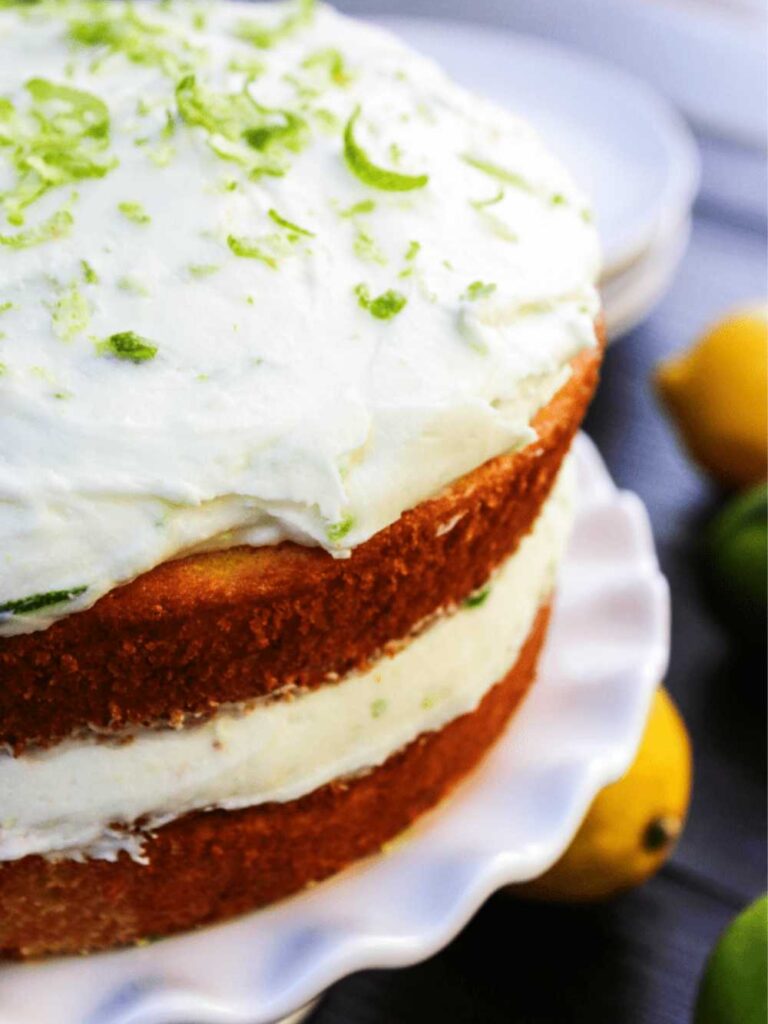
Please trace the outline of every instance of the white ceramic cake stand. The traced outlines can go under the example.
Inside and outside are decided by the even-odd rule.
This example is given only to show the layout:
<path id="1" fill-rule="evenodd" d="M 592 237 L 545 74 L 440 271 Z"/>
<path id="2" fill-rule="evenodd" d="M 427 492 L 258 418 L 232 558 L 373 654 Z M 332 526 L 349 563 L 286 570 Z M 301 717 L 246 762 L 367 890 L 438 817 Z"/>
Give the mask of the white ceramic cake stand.
<path id="1" fill-rule="evenodd" d="M 297 1011 L 343 975 L 364 968 L 404 965 L 424 958 L 448 942 L 494 889 L 541 874 L 564 851 L 598 789 L 621 775 L 633 759 L 655 687 L 664 674 L 668 655 L 669 607 L 667 586 L 658 566 L 646 512 L 636 496 L 616 489 L 591 442 L 581 436 L 576 443 L 580 490 L 576 525 L 560 579 L 559 594 L 538 680 L 504 737 L 481 767 L 447 803 L 427 817 L 393 848 L 290 900 L 231 922 L 140 948 L 82 958 L 69 958 L 0 968 L 0 1024 L 267 1024 Z"/>

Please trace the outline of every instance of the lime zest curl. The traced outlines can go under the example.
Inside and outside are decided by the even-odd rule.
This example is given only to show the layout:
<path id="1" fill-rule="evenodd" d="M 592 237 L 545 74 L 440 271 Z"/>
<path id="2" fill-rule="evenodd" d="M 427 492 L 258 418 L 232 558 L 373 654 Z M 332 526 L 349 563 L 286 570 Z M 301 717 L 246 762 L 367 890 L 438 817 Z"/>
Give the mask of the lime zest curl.
<path id="1" fill-rule="evenodd" d="M 355 138 L 355 128 L 361 113 L 359 105 L 347 122 L 344 132 L 344 153 L 347 166 L 358 179 L 368 186 L 386 191 L 404 192 L 424 188 L 430 180 L 427 174 L 411 175 L 380 167 L 371 160 Z"/>

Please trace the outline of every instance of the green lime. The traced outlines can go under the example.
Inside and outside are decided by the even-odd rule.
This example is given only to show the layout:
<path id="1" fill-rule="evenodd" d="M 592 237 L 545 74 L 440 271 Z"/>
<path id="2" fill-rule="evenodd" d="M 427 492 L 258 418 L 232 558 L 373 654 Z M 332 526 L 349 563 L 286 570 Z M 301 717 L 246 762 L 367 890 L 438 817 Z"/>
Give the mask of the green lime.
<path id="1" fill-rule="evenodd" d="M 762 896 L 736 918 L 719 939 L 707 963 L 699 991 L 694 1018 L 695 1024 L 766 1024 L 768 1017 L 768 896 Z"/>
<path id="2" fill-rule="evenodd" d="M 731 500 L 710 525 L 707 536 L 708 572 L 714 601 L 723 618 L 748 639 L 759 641 L 764 637 L 766 620 L 768 613 L 768 486 L 760 485 Z"/>

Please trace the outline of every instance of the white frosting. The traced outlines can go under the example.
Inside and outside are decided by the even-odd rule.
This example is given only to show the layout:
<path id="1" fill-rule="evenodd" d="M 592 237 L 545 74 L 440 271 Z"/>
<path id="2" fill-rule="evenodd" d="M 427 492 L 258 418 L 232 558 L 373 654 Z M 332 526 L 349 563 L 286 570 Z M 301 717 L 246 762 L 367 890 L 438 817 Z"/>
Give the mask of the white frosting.
<path id="1" fill-rule="evenodd" d="M 111 857 L 124 848 L 136 856 L 136 834 L 115 832 L 115 824 L 131 824 L 141 817 L 146 830 L 194 809 L 218 807 L 234 809 L 270 801 L 291 801 L 333 780 L 375 767 L 422 733 L 437 729 L 474 707 L 515 661 L 541 603 L 550 592 L 571 521 L 572 471 L 567 466 L 531 532 L 490 581 L 487 596 L 440 618 L 393 656 L 381 658 L 371 669 L 291 699 L 261 703 L 248 710 L 222 710 L 204 724 L 175 731 L 145 731 L 121 747 L 93 741 L 69 741 L 50 750 L 20 756 L 0 755 L 0 861 L 38 853 Z"/>
<path id="2" fill-rule="evenodd" d="M 108 173 L 52 189 L 27 208 L 24 227 L 4 222 L 2 196 L 18 190 L 13 127 L 4 130 L 0 107 L 0 237 L 36 227 L 65 205 L 74 221 L 66 236 L 24 248 L 0 243 L 0 309 L 0 387 L 0 610 L 0 635 L 45 628 L 56 617 L 87 606 L 116 585 L 182 552 L 237 543 L 268 544 L 290 537 L 343 555 L 439 488 L 494 455 L 532 441 L 530 419 L 564 381 L 571 356 L 594 341 L 598 249 L 582 198 L 527 125 L 450 83 L 439 69 L 382 31 L 351 21 L 323 6 L 286 29 L 273 47 L 263 50 L 236 37 L 240 21 L 282 24 L 292 11 L 280 4 L 138 5 L 139 15 L 117 0 L 104 6 L 122 25 L 159 24 L 170 30 L 139 47 L 140 64 L 117 52 L 69 40 L 69 21 L 79 15 L 98 27 L 99 5 L 49 0 L 39 5 L 0 10 L 0 96 L 11 99 L 22 122 L 32 102 L 23 84 L 35 76 L 90 92 L 107 104 L 111 120 L 106 157 L 118 161 Z M 156 66 L 152 46 L 181 52 L 204 87 L 234 93 L 246 88 L 259 104 L 302 116 L 309 127 L 303 150 L 282 150 L 286 174 L 249 179 L 248 169 L 213 152 L 225 144 L 179 117 L 174 91 L 183 72 Z M 361 182 L 344 160 L 344 125 L 359 105 L 356 138 L 376 164 L 429 178 L 427 185 L 410 191 L 385 191 Z M 105 356 L 97 342 L 130 330 L 155 344 L 157 356 L 139 364 Z M 355 288 L 362 283 L 374 298 L 394 288 L 408 303 L 388 321 L 360 306 Z M 276 267 L 231 252 L 227 236 L 254 239 L 276 255 Z M 83 592 L 27 615 L 12 604 L 35 595 L 83 588 Z M 138 202 L 152 220 L 136 224 L 117 207 Z M 263 63 L 259 78 L 228 69 L 232 60 Z M 292 234 L 269 218 L 270 209 L 313 234 Z M 465 156 L 501 167 L 506 183 L 465 161 Z M 496 285 L 486 297 L 466 297 L 472 282 Z M 369 199 L 376 209 L 346 217 L 341 212 Z M 98 274 L 98 283 L 86 281 L 83 260 Z M 252 163 L 261 154 L 237 141 Z M 190 59 L 184 39 L 201 51 Z"/>

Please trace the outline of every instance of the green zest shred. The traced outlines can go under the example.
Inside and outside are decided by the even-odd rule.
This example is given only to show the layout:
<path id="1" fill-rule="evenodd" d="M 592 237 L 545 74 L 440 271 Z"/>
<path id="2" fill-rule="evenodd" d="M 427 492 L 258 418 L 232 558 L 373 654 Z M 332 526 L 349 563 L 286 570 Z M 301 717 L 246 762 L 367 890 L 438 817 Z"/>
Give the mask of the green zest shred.
<path id="1" fill-rule="evenodd" d="M 326 108 L 316 107 L 310 111 L 311 116 L 323 132 L 330 135 L 334 135 L 338 132 L 341 123 L 339 118 L 330 110 Z"/>
<path id="2" fill-rule="evenodd" d="M 219 272 L 221 268 L 219 265 L 213 264 L 193 264 L 188 267 L 189 274 L 193 277 L 199 279 L 211 276 Z"/>
<path id="3" fill-rule="evenodd" d="M 99 276 L 97 272 L 87 260 L 83 259 L 80 262 L 84 280 L 88 284 L 92 284 L 94 285 L 99 283 Z"/>
<path id="4" fill-rule="evenodd" d="M 465 292 L 461 297 L 465 301 L 475 301 L 489 297 L 492 293 L 496 291 L 496 284 L 490 283 L 485 283 L 481 281 L 475 281 L 468 286 Z"/>
<path id="5" fill-rule="evenodd" d="M 9 235 L 0 234 L 0 245 L 4 245 L 12 248 L 23 249 L 66 237 L 70 232 L 74 222 L 71 212 L 67 208 L 58 211 L 46 220 L 31 228 Z"/>
<path id="6" fill-rule="evenodd" d="M 289 232 L 289 238 L 294 235 L 297 241 L 299 236 L 315 237 L 315 233 L 309 230 L 305 229 L 281 216 L 275 209 L 270 209 L 268 215 L 272 221 Z"/>
<path id="7" fill-rule="evenodd" d="M 115 333 L 97 345 L 97 351 L 102 355 L 112 356 L 120 360 L 127 361 L 138 364 L 154 359 L 159 348 L 147 339 L 132 331 Z"/>
<path id="8" fill-rule="evenodd" d="M 148 296 L 150 292 L 144 283 L 134 276 L 130 275 L 122 275 L 116 282 L 118 288 L 126 293 L 142 297 Z"/>
<path id="9" fill-rule="evenodd" d="M 297 0 L 286 15 L 274 25 L 269 26 L 251 19 L 242 19 L 237 27 L 236 32 L 237 37 L 260 49 L 270 49 L 302 28 L 310 25 L 314 17 L 315 0 Z"/>
<path id="10" fill-rule="evenodd" d="M 422 188 L 428 184 L 429 178 L 427 174 L 415 175 L 404 174 L 393 170 L 382 168 L 373 163 L 355 138 L 355 128 L 362 109 L 358 107 L 347 122 L 344 133 L 344 154 L 347 165 L 359 180 L 371 187 L 386 191 L 404 192 Z"/>
<path id="11" fill-rule="evenodd" d="M 143 18 L 134 4 L 100 3 L 92 6 L 94 16 L 86 18 L 73 18 L 69 23 L 69 38 L 76 44 L 102 51 L 107 55 L 121 54 L 130 61 L 137 64 L 157 67 L 170 77 L 178 78 L 191 66 L 194 61 L 204 55 L 204 51 L 191 45 L 183 36 L 172 33 L 164 26 Z"/>
<path id="12" fill-rule="evenodd" d="M 73 588 L 38 594 L 0 604 L 0 614 L 7 615 L 19 615 L 28 614 L 47 607 L 70 601 L 87 591 L 87 585 Z"/>
<path id="13" fill-rule="evenodd" d="M 272 123 L 267 123 L 247 129 L 243 132 L 243 138 L 250 147 L 260 152 L 266 151 L 275 146 L 281 147 L 294 152 L 299 152 L 304 146 L 307 133 L 307 123 L 302 117 L 289 111 L 275 111 L 262 107 L 257 107 L 262 114 L 278 118 Z"/>
<path id="14" fill-rule="evenodd" d="M 87 301 L 76 285 L 72 284 L 63 293 L 56 303 L 52 317 L 54 331 L 61 340 L 71 341 L 86 329 L 90 321 L 90 309 Z"/>
<path id="15" fill-rule="evenodd" d="M 366 261 L 383 265 L 387 264 L 387 258 L 381 250 L 373 237 L 366 231 L 358 229 L 355 235 L 353 245 L 355 254 L 361 259 Z"/>
<path id="16" fill-rule="evenodd" d="M 245 57 L 239 56 L 229 59 L 227 66 L 228 70 L 235 73 L 241 73 L 247 75 L 250 80 L 260 77 L 265 72 L 265 63 L 252 57 Z"/>
<path id="17" fill-rule="evenodd" d="M 390 320 L 402 310 L 407 303 L 407 298 L 400 293 L 393 290 L 388 290 L 375 298 L 371 298 L 367 286 L 363 284 L 358 284 L 355 289 L 359 305 L 372 314 L 375 318 L 383 320 Z"/>
<path id="18" fill-rule="evenodd" d="M 462 155 L 462 160 L 470 166 L 503 183 L 531 193 L 535 192 L 533 186 L 520 174 L 513 172 L 493 163 L 466 153 Z"/>
<path id="19" fill-rule="evenodd" d="M 371 715 L 375 720 L 386 712 L 388 705 L 387 700 L 383 698 L 378 698 L 371 703 Z"/>
<path id="20" fill-rule="evenodd" d="M 415 240 L 410 242 L 404 258 L 408 262 L 414 261 L 421 249 L 421 243 Z"/>
<path id="21" fill-rule="evenodd" d="M 327 538 L 332 543 L 336 544 L 345 538 L 355 525 L 355 518 L 351 515 L 347 515 L 340 521 L 329 526 L 326 531 Z"/>
<path id="22" fill-rule="evenodd" d="M 487 587 L 475 592 L 465 599 L 464 604 L 465 607 L 471 609 L 477 608 L 483 605 L 487 600 L 491 592 L 491 587 Z"/>
<path id="23" fill-rule="evenodd" d="M 502 187 L 496 195 L 488 199 L 482 200 L 470 200 L 471 205 L 477 209 L 481 210 L 493 205 L 495 205 L 504 200 L 505 193 Z"/>
<path id="24" fill-rule="evenodd" d="M 229 235 L 227 239 L 228 247 L 236 257 L 259 260 L 274 270 L 278 268 L 278 262 L 276 257 L 264 247 L 265 239 Z"/>
<path id="25" fill-rule="evenodd" d="M 352 82 L 353 76 L 347 67 L 343 56 L 338 49 L 330 48 L 313 53 L 303 61 L 302 67 L 309 69 L 321 69 L 326 71 L 331 82 L 336 86 L 345 87 Z"/>
<path id="26" fill-rule="evenodd" d="M 6 150 L 16 174 L 16 186 L 0 194 L 0 200 L 10 224 L 23 225 L 25 209 L 52 189 L 71 184 L 82 179 L 103 177 L 116 166 L 116 160 L 108 154 L 110 123 L 109 111 L 105 103 L 91 93 L 41 78 L 34 78 L 25 83 L 31 102 L 27 114 L 22 114 L 7 100 L 0 99 L 0 151 Z"/>
<path id="27" fill-rule="evenodd" d="M 340 216 L 344 218 L 350 218 L 358 215 L 371 213 L 376 209 L 376 202 L 372 199 L 366 199 L 352 205 L 344 210 L 340 211 Z"/>
<path id="28" fill-rule="evenodd" d="M 293 248 L 301 241 L 315 237 L 313 232 L 300 226 L 285 218 L 274 209 L 269 209 L 268 218 L 282 230 L 255 237 L 239 236 L 230 234 L 227 239 L 227 246 L 236 257 L 259 260 L 273 269 L 278 269 L 280 259 L 288 256 L 297 251 Z"/>
<path id="29" fill-rule="evenodd" d="M 201 85 L 194 75 L 186 75 L 176 87 L 176 99 L 179 115 L 189 125 L 205 129 L 209 146 L 220 158 L 236 162 L 248 169 L 253 179 L 265 174 L 280 176 L 286 172 L 288 154 L 301 152 L 308 140 L 309 130 L 305 119 L 292 111 L 269 108 L 257 103 L 246 88 L 237 93 L 225 93 L 212 91 Z"/>
<path id="30" fill-rule="evenodd" d="M 133 201 L 126 201 L 118 203 L 118 210 L 129 220 L 140 225 L 144 225 L 151 222 L 151 217 L 146 211 L 141 203 Z"/>

